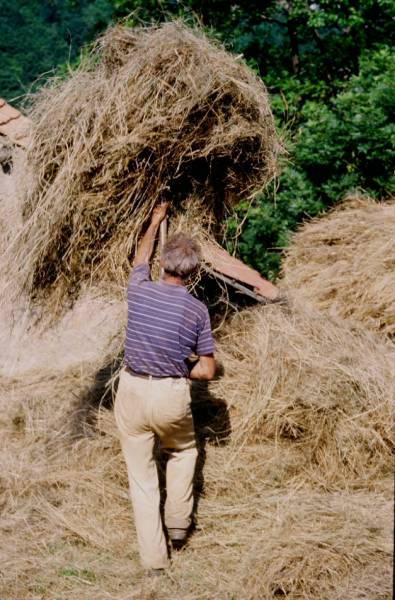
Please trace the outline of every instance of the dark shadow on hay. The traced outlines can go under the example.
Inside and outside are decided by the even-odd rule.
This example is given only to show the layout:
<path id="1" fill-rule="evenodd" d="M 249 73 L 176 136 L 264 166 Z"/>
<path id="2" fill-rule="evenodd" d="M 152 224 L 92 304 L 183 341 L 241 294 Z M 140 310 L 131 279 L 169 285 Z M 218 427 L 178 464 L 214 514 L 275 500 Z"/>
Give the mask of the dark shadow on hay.
<path id="1" fill-rule="evenodd" d="M 13 154 L 12 147 L 8 144 L 0 143 L 0 165 L 1 169 L 4 174 L 11 174 L 13 166 Z"/>
<path id="2" fill-rule="evenodd" d="M 118 373 L 122 365 L 123 359 L 123 353 L 120 353 L 117 358 L 98 370 L 94 378 L 92 385 L 79 397 L 78 402 L 73 413 L 73 418 L 72 433 L 74 438 L 79 438 L 91 433 L 93 430 L 97 430 L 97 415 L 99 408 L 111 409 L 113 405 L 113 401 L 118 387 Z"/>
<path id="3" fill-rule="evenodd" d="M 206 445 L 209 443 L 219 446 L 226 445 L 229 441 L 231 434 L 231 426 L 229 414 L 226 402 L 212 394 L 210 390 L 207 382 L 201 382 L 195 381 L 192 386 L 192 409 L 195 426 L 198 451 L 198 457 L 196 465 L 194 481 L 194 504 L 193 515 L 197 513 L 200 498 L 204 493 L 204 469 L 206 458 Z M 223 375 L 222 365 L 219 370 L 218 377 Z"/>
<path id="4" fill-rule="evenodd" d="M 241 292 L 237 289 L 229 285 L 220 279 L 207 272 L 203 272 L 199 281 L 194 291 L 195 295 L 208 307 L 210 315 L 212 327 L 217 328 L 225 319 L 230 317 L 236 312 L 257 305 L 257 301 L 251 297 Z"/>

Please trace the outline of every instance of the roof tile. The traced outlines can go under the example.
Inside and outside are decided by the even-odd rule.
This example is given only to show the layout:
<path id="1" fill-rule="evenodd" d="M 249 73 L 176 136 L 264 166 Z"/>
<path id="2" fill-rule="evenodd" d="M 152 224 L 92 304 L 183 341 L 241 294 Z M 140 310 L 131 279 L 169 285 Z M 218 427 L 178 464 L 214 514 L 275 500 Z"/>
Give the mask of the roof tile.
<path id="1" fill-rule="evenodd" d="M 4 104 L 0 109 L 0 124 L 6 123 L 7 122 L 13 119 L 17 119 L 21 114 L 19 111 L 8 104 Z"/>
<path id="2" fill-rule="evenodd" d="M 0 98 L 0 133 L 8 137 L 10 141 L 22 146 L 27 146 L 29 139 L 29 130 L 31 122 L 28 118 L 24 116 L 16 109 L 8 104 L 4 99 Z"/>

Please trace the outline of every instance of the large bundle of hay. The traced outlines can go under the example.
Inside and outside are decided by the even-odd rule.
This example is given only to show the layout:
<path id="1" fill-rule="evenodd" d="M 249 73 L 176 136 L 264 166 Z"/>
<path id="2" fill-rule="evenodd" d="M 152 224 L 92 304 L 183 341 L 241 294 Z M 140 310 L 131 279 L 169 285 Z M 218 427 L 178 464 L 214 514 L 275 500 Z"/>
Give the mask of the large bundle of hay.
<path id="1" fill-rule="evenodd" d="M 291 289 L 298 289 L 302 295 L 320 309 L 327 309 L 333 314 L 363 322 L 367 327 L 395 337 L 395 200 L 380 204 L 368 198 L 351 197 L 340 206 L 322 218 L 307 223 L 293 238 L 282 267 L 285 285 Z"/>
<path id="2" fill-rule="evenodd" d="M 24 209 L 25 228 L 10 250 L 13 266 L 23 271 L 23 278 L 34 292 L 41 290 L 73 293 L 84 280 L 123 280 L 138 236 L 154 204 L 161 200 L 171 200 L 173 212 L 188 212 L 191 204 L 200 203 L 200 218 L 204 213 L 207 229 L 212 221 L 217 227 L 224 215 L 235 202 L 267 184 L 275 175 L 277 156 L 280 148 L 264 84 L 240 59 L 229 54 L 198 31 L 189 29 L 178 21 L 155 27 L 131 29 L 119 26 L 108 31 L 97 43 L 91 55 L 68 80 L 55 82 L 36 97 L 31 115 L 34 125 L 28 157 L 34 175 Z"/>

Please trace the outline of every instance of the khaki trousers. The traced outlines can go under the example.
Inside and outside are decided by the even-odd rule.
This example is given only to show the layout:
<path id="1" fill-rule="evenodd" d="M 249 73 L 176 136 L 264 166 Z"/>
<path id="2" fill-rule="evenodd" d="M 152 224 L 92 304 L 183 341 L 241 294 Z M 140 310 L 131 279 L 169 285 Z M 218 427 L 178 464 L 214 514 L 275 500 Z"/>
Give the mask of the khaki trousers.
<path id="1" fill-rule="evenodd" d="M 127 467 L 131 497 L 134 513 L 140 555 L 143 566 L 147 568 L 166 568 L 169 564 L 167 546 L 160 514 L 160 496 L 157 469 L 153 455 L 155 434 L 160 438 L 161 446 L 169 455 L 166 471 L 166 482 L 167 494 L 165 506 L 165 525 L 169 528 L 189 528 L 193 504 L 193 479 L 197 454 L 194 427 L 190 404 L 190 382 L 186 379 L 167 378 L 158 380 L 134 377 L 122 369 L 114 409 L 123 452 Z"/>

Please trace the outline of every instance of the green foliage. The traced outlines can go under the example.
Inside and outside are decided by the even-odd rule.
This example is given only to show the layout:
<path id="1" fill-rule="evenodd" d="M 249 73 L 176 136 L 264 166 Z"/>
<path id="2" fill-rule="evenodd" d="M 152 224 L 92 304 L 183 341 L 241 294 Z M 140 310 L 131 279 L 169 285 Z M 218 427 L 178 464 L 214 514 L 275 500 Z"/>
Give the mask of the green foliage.
<path id="1" fill-rule="evenodd" d="M 185 5 L 200 16 L 204 24 L 214 29 L 225 44 L 236 53 L 243 53 L 247 60 L 253 61 L 268 84 L 282 90 L 291 76 L 296 77 L 299 85 L 309 94 L 321 96 L 323 86 L 330 95 L 338 84 L 357 71 L 360 53 L 385 39 L 388 44 L 394 41 L 395 32 L 393 26 L 395 14 L 395 3 L 389 0 L 340 1 L 324 0 L 317 1 L 295 0 L 287 2 L 273 0 L 263 3 L 258 0 L 246 0 L 232 3 L 231 8 L 226 0 L 189 0 Z M 161 2 L 162 6 L 169 3 Z M 318 90 L 313 89 L 318 84 Z"/>
<path id="2" fill-rule="evenodd" d="M 294 135 L 294 142 L 290 152 L 293 163 L 283 169 L 276 192 L 270 190 L 259 197 L 248 213 L 246 205 L 241 205 L 238 210 L 240 218 L 248 216 L 240 239 L 238 252 L 244 260 L 271 278 L 275 278 L 280 260 L 278 249 L 287 246 L 290 232 L 307 216 L 314 216 L 342 199 L 346 193 L 360 188 L 377 198 L 395 192 L 395 180 L 393 170 L 395 154 L 395 60 L 395 51 L 386 46 L 372 53 L 367 53 L 360 61 L 360 72 L 343 84 L 338 94 L 327 104 L 313 100 L 306 103 L 298 116 L 299 124 Z M 230 233 L 235 231 L 235 221 L 230 224 Z"/>
<path id="3" fill-rule="evenodd" d="M 308 216 L 314 216 L 324 209 L 324 205 L 315 194 L 315 189 L 302 172 L 297 170 L 294 165 L 288 164 L 283 170 L 277 191 L 272 189 L 258 196 L 250 208 L 247 203 L 241 203 L 237 209 L 238 219 L 232 219 L 228 225 L 228 239 L 233 239 L 237 230 L 237 222 L 248 214 L 247 220 L 243 228 L 242 234 L 237 241 L 237 254 L 246 262 L 272 280 L 276 279 L 281 258 L 281 250 L 288 245 L 290 232 L 304 219 Z M 235 243 L 229 243 L 228 247 L 232 252 Z"/>
<path id="4" fill-rule="evenodd" d="M 53 75 L 58 65 L 75 60 L 83 44 L 92 38 L 107 25 L 113 14 L 113 8 L 108 0 L 51 0 L 44 2 L 37 0 L 0 0 L 0 50 L 1 58 L 0 81 L 0 95 L 15 104 L 19 104 L 18 99 L 36 86 L 45 81 L 48 76 Z M 42 79 L 35 83 L 38 78 Z"/>
<path id="5" fill-rule="evenodd" d="M 303 125 L 300 129 L 298 142 L 295 151 L 295 160 L 313 184 L 317 194 L 328 204 L 335 202 L 352 188 L 363 188 L 373 195 L 378 196 L 395 192 L 395 183 L 393 172 L 395 153 L 395 121 L 395 51 L 385 46 L 371 55 L 365 55 L 361 60 L 360 72 L 349 80 L 327 106 L 315 101 L 306 103 L 302 110 Z"/>

